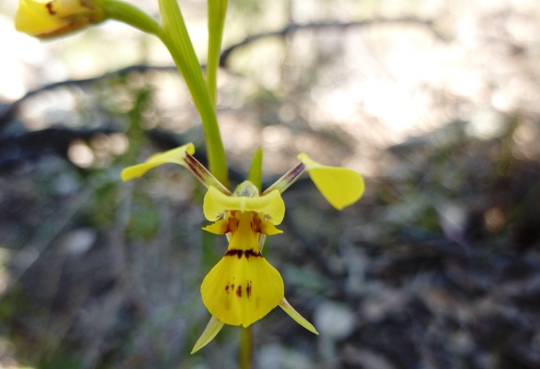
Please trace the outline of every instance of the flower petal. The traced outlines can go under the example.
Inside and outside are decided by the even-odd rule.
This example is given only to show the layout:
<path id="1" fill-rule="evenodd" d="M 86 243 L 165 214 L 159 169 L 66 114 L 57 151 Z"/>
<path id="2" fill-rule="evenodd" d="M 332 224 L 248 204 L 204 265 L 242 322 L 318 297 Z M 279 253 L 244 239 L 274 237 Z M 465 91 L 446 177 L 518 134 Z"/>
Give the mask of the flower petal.
<path id="1" fill-rule="evenodd" d="M 252 211 L 263 214 L 265 219 L 276 225 L 280 224 L 284 218 L 285 210 L 285 205 L 278 190 L 276 190 L 264 196 L 256 197 L 232 196 L 227 196 L 222 193 L 213 187 L 209 187 L 208 191 L 204 199 L 203 209 L 206 219 L 210 221 L 215 221 L 228 211 L 232 211 L 236 210 L 241 212 Z"/>
<path id="2" fill-rule="evenodd" d="M 268 263 L 262 255 L 239 252 L 234 254 L 225 255 L 222 259 L 206 276 L 201 286 L 201 291 L 203 302 L 211 314 L 225 324 L 248 326 L 262 318 L 278 305 L 284 296 L 284 285 L 281 276 L 277 270 Z"/>
<path id="3" fill-rule="evenodd" d="M 185 160 L 188 154 L 194 154 L 195 150 L 193 143 L 188 144 L 165 152 L 152 155 L 143 163 L 125 168 L 122 172 L 122 180 L 125 181 L 140 177 L 146 173 L 149 170 L 158 166 L 169 163 L 175 163 L 187 167 L 187 164 Z"/>
<path id="4" fill-rule="evenodd" d="M 222 219 L 218 220 L 212 224 L 204 227 L 202 229 L 208 232 L 215 234 L 226 234 L 228 231 L 228 227 L 229 223 L 228 219 Z"/>
<path id="5" fill-rule="evenodd" d="M 266 220 L 262 220 L 261 223 L 261 233 L 265 235 L 275 235 L 283 233 L 283 231 L 279 229 L 278 229 L 270 222 Z"/>
<path id="6" fill-rule="evenodd" d="M 104 19 L 102 11 L 92 6 L 91 2 L 87 4 L 77 0 L 21 0 L 15 17 L 15 26 L 17 30 L 37 37 L 44 38 L 57 36 L 72 32 L 82 28 L 91 23 L 97 23 Z"/>
<path id="7" fill-rule="evenodd" d="M 213 316 L 212 317 L 206 327 L 201 336 L 200 336 L 191 352 L 191 355 L 201 349 L 214 339 L 215 337 L 220 331 L 224 325 L 220 320 Z"/>
<path id="8" fill-rule="evenodd" d="M 52 1 L 34 1 L 20 0 L 15 19 L 15 28 L 20 31 L 33 35 L 46 34 L 65 26 L 65 22 L 51 14 L 52 9 L 50 5 Z"/>
<path id="9" fill-rule="evenodd" d="M 319 334 L 318 332 L 313 325 L 298 313 L 289 303 L 286 299 L 285 296 L 278 305 L 294 320 L 303 327 L 310 331 L 311 332 L 318 335 Z"/>
<path id="10" fill-rule="evenodd" d="M 136 178 L 140 177 L 145 174 L 148 170 L 164 164 L 172 163 L 180 165 L 190 170 L 199 181 L 208 188 L 208 187 L 213 186 L 223 193 L 229 195 L 232 193 L 225 187 L 196 159 L 192 156 L 196 150 L 192 143 L 187 144 L 171 150 L 153 155 L 147 159 L 144 163 L 128 167 L 123 170 L 121 176 L 123 181 L 127 181 Z"/>
<path id="11" fill-rule="evenodd" d="M 325 166 L 314 161 L 303 153 L 298 155 L 298 159 L 305 164 L 311 178 L 319 190 L 331 205 L 340 210 L 356 202 L 363 195 L 365 188 L 364 180 L 360 174 L 353 170 L 345 168 Z"/>
<path id="12" fill-rule="evenodd" d="M 304 163 L 300 163 L 292 168 L 262 193 L 263 196 L 277 189 L 281 194 L 287 189 L 294 183 L 302 176 L 306 169 L 306 165 Z"/>

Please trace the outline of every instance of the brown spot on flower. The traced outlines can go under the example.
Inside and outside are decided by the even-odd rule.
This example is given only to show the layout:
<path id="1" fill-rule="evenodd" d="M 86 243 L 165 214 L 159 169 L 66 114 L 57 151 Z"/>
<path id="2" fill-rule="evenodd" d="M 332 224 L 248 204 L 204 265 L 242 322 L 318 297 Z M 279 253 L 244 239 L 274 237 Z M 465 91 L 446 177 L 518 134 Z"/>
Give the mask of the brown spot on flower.
<path id="1" fill-rule="evenodd" d="M 234 232 L 238 229 L 239 221 L 235 216 L 234 211 L 229 218 L 228 223 L 228 232 Z"/>
<path id="2" fill-rule="evenodd" d="M 259 233 L 261 232 L 261 220 L 258 215 L 259 214 L 254 214 L 253 219 L 251 223 L 251 228 L 254 232 Z"/>
<path id="3" fill-rule="evenodd" d="M 56 15 L 56 13 L 53 9 L 53 2 L 57 0 L 53 0 L 45 4 L 45 6 L 49 14 L 52 16 Z"/>
<path id="4" fill-rule="evenodd" d="M 237 287 L 236 294 L 238 297 L 242 297 L 242 288 L 240 285 Z"/>
<path id="5" fill-rule="evenodd" d="M 261 253 L 260 252 L 256 252 L 252 249 L 247 250 L 233 249 L 229 249 L 225 254 L 225 256 L 237 256 L 240 260 L 244 254 L 246 258 L 248 261 L 250 256 L 257 257 L 263 257 Z"/>
<path id="6" fill-rule="evenodd" d="M 257 257 L 262 257 L 262 254 L 260 252 L 256 252 L 252 249 L 248 249 L 250 250 L 245 250 L 244 253 L 248 261 L 250 256 Z"/>
<path id="7" fill-rule="evenodd" d="M 230 284 L 226 285 L 225 290 L 228 294 L 229 293 L 229 289 L 230 285 L 228 285 Z"/>
<path id="8" fill-rule="evenodd" d="M 248 281 L 246 288 L 246 291 L 248 299 L 251 297 L 251 291 L 252 287 L 251 285 L 251 281 Z"/>
<path id="9" fill-rule="evenodd" d="M 241 258 L 244 252 L 243 250 L 235 249 L 231 249 L 226 252 L 225 256 L 232 256 L 237 255 L 239 260 Z"/>

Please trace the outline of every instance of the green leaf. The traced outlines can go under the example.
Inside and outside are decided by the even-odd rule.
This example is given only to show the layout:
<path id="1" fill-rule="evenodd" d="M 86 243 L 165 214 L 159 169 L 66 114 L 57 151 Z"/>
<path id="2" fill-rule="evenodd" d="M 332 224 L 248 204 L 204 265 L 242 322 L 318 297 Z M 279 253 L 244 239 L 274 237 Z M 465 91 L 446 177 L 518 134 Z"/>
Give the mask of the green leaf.
<path id="1" fill-rule="evenodd" d="M 260 194 L 262 190 L 262 169 L 263 151 L 260 147 L 255 153 L 253 157 L 250 169 L 248 176 L 248 180 L 255 185 L 258 189 Z"/>
<path id="2" fill-rule="evenodd" d="M 219 67 L 219 63 L 222 40 L 224 26 L 227 10 L 228 0 L 208 0 L 208 32 L 209 36 L 208 51 L 208 57 L 206 69 L 207 77 L 207 83 L 211 98 L 215 107 L 216 101 L 217 87 L 217 72 Z"/>

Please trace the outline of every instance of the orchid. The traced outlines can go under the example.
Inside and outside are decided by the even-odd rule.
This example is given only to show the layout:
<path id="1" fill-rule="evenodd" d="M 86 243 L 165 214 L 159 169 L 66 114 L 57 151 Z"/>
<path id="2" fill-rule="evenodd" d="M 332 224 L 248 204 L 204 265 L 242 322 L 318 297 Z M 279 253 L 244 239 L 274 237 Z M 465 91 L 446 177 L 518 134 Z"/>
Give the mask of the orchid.
<path id="1" fill-rule="evenodd" d="M 199 162 L 192 156 L 195 152 L 194 145 L 190 143 L 181 147 L 151 156 L 144 163 L 128 167 L 122 171 L 122 180 L 127 181 L 141 176 L 154 167 L 169 163 L 179 164 L 190 170 L 201 183 L 208 189 L 204 198 L 203 211 L 206 219 L 214 223 L 202 228 L 208 232 L 227 235 L 229 242 L 228 248 L 223 257 L 212 269 L 203 280 L 201 287 L 202 301 L 213 317 L 194 347 L 193 353 L 203 347 L 215 337 L 224 324 L 247 327 L 265 316 L 278 305 L 302 326 L 316 334 L 316 329 L 291 306 L 284 297 L 284 285 L 281 274 L 261 255 L 266 237 L 282 233 L 277 227 L 283 220 L 285 213 L 285 206 L 281 194 L 303 174 L 306 170 L 318 189 L 331 205 L 340 210 L 358 200 L 364 193 L 364 182 L 360 174 L 350 169 L 326 166 L 316 162 L 304 154 L 297 155 L 300 163 L 260 194 L 257 186 L 249 181 L 243 181 L 232 193 L 222 184 Z"/>
<path id="2" fill-rule="evenodd" d="M 318 334 L 314 326 L 299 314 L 284 297 L 284 283 L 280 274 L 262 255 L 266 237 L 283 233 L 277 228 L 285 216 L 285 204 L 280 195 L 307 171 L 319 190 L 332 206 L 339 210 L 354 203 L 364 194 L 364 183 L 361 175 L 350 169 L 326 166 L 318 163 L 305 154 L 298 155 L 299 163 L 263 192 L 260 187 L 262 151 L 254 157 L 254 172 L 232 192 L 228 188 L 228 168 L 216 112 L 217 80 L 221 46 L 228 0 L 208 0 L 208 53 L 205 78 L 203 74 L 177 0 L 158 0 L 160 12 L 159 21 L 135 6 L 120 0 L 20 0 L 14 24 L 17 30 L 42 39 L 66 35 L 109 19 L 120 21 L 159 38 L 168 49 L 185 82 L 200 115 L 205 137 L 210 171 L 193 157 L 195 149 L 192 143 L 150 157 L 143 163 L 125 168 L 122 173 L 123 182 L 140 177 L 153 168 L 170 162 L 186 167 L 207 189 L 203 205 L 203 214 L 212 224 L 202 228 L 208 232 L 227 236 L 229 245 L 222 259 L 211 269 L 202 282 L 201 293 L 204 304 L 212 316 L 206 328 L 196 343 L 192 352 L 199 350 L 211 341 L 225 324 L 246 327 L 261 319 L 279 305 L 296 322 L 313 333 Z M 240 344 L 241 368 L 250 368 L 251 332 Z M 240 332 L 250 332 L 248 328 Z"/>
<path id="3" fill-rule="evenodd" d="M 15 19 L 15 26 L 17 30 L 39 38 L 49 38 L 71 33 L 84 28 L 90 24 L 95 24 L 104 20 L 104 15 L 99 3 L 99 1 L 91 0 L 20 0 Z"/>

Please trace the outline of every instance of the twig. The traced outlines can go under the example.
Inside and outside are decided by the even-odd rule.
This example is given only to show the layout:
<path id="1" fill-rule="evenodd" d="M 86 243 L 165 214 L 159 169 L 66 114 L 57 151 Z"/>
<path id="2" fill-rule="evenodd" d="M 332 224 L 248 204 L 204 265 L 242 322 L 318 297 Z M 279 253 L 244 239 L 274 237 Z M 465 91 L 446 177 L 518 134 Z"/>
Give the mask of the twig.
<path id="1" fill-rule="evenodd" d="M 357 28 L 381 24 L 385 24 L 408 23 L 421 26 L 426 27 L 441 41 L 448 41 L 447 37 L 435 29 L 433 21 L 410 17 L 403 18 L 380 18 L 369 20 L 342 23 L 338 22 L 321 23 L 291 24 L 281 30 L 249 36 L 240 42 L 230 46 L 223 50 L 220 59 L 220 66 L 225 68 L 228 59 L 231 53 L 238 48 L 249 44 L 263 38 L 272 37 L 283 37 L 300 30 L 342 29 Z"/>
<path id="2" fill-rule="evenodd" d="M 97 134 L 101 133 L 106 134 L 115 132 L 114 130 L 106 128 L 95 129 L 91 130 L 79 130 L 64 128 L 49 128 L 38 131 L 26 132 L 19 135 L 7 137 L 0 139 L 0 172 L 11 168 L 21 161 L 43 156 L 44 153 L 50 152 L 65 157 L 69 146 L 72 141 L 76 139 L 87 139 Z"/>
<path id="3" fill-rule="evenodd" d="M 91 78 L 75 80 L 68 80 L 52 83 L 41 87 L 27 93 L 21 98 L 6 106 L 3 111 L 0 112 L 0 128 L 2 128 L 16 112 L 19 107 L 22 103 L 30 98 L 43 92 L 53 90 L 61 87 L 72 86 L 82 86 L 95 83 L 113 77 L 128 74 L 132 72 L 144 72 L 152 70 L 159 71 L 176 71 L 176 67 L 172 66 L 161 66 L 139 65 L 134 65 L 104 74 L 100 76 Z"/>

